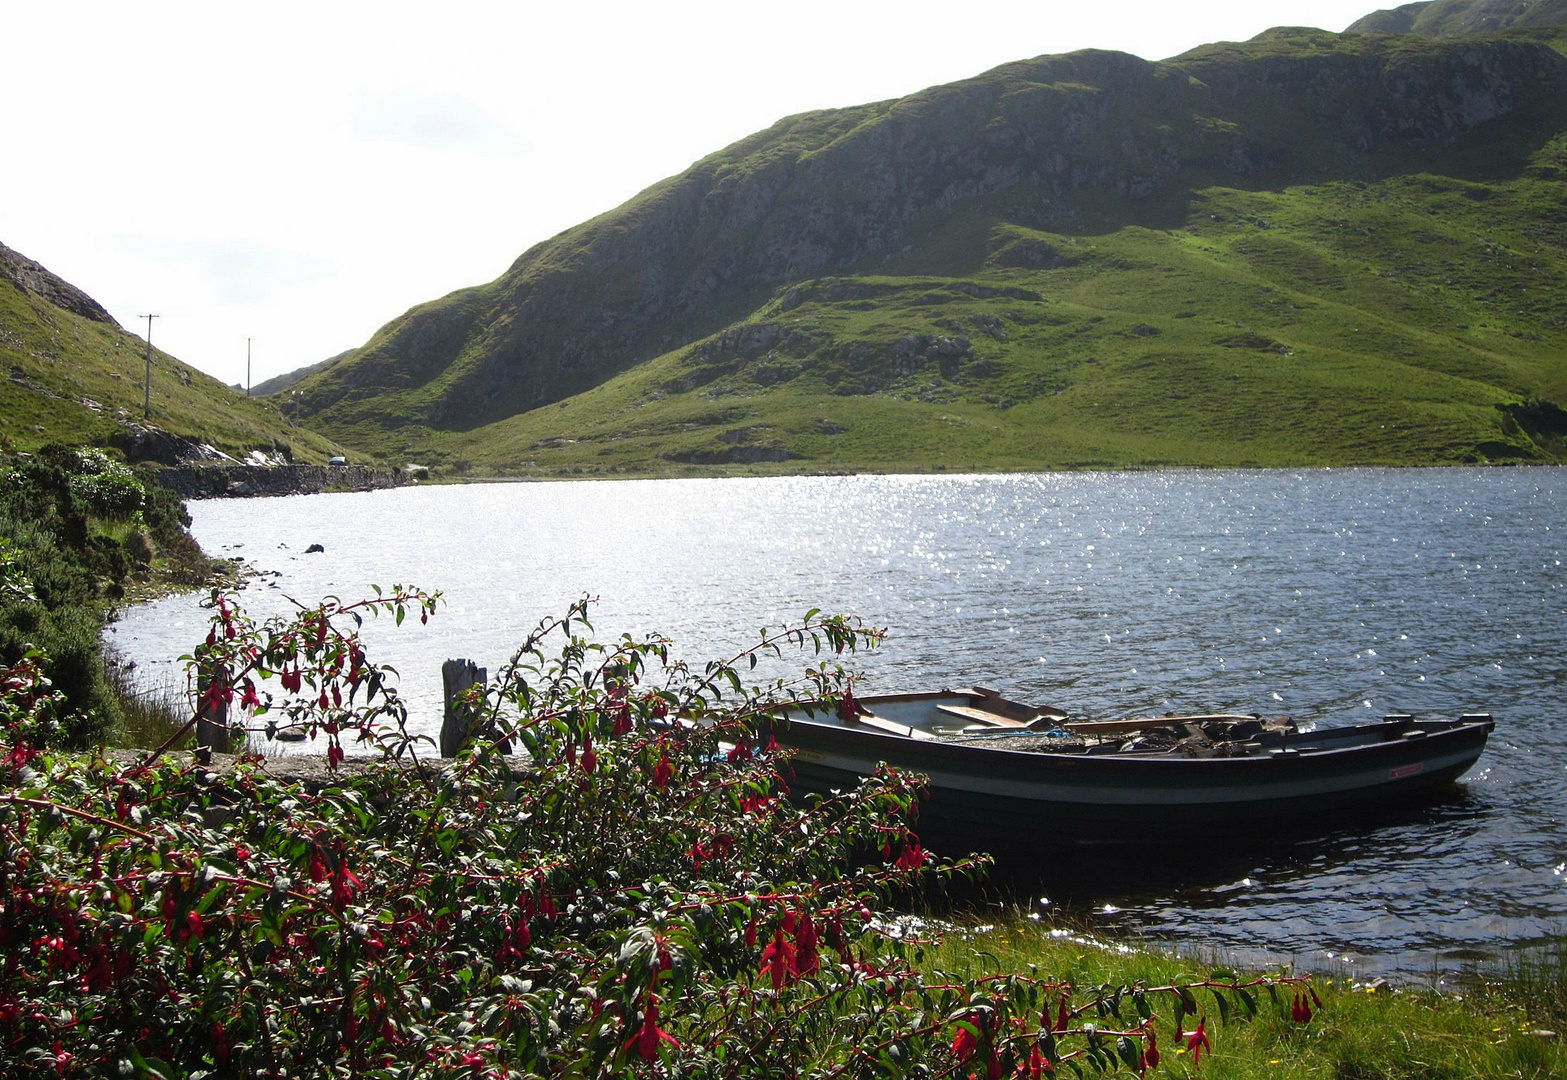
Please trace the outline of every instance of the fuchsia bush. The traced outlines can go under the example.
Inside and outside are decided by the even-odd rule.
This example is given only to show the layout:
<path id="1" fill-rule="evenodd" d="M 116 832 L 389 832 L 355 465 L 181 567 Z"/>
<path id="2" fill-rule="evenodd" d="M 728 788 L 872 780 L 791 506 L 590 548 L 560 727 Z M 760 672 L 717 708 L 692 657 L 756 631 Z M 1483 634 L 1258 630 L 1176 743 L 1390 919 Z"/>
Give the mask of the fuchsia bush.
<path id="1" fill-rule="evenodd" d="M 783 701 L 838 702 L 850 689 L 839 659 L 879 637 L 849 620 L 812 613 L 728 661 L 693 669 L 671 656 L 666 639 L 591 641 L 585 603 L 537 628 L 497 679 L 474 696 L 476 739 L 449 768 L 429 768 L 427 741 L 411 737 L 388 671 L 368 660 L 356 631 L 365 615 L 430 617 L 438 597 L 400 588 L 359 603 L 331 602 L 258 626 L 229 594 L 213 594 L 211 632 L 189 659 L 193 670 L 214 672 L 208 705 L 223 697 L 259 731 L 280 718 L 309 729 L 337 765 L 346 740 L 367 744 L 378 759 L 315 795 L 273 778 L 255 756 L 225 776 L 153 753 L 131 766 L 47 750 L 54 699 L 33 666 L 18 664 L 0 684 L 6 755 L 0 776 L 0 1074 L 11 1076 L 484 1077 L 646 1075 L 732 1077 L 1019 1076 L 1157 1068 L 1159 1023 L 1198 1052 L 1209 1044 L 1194 991 L 1211 995 L 1219 1008 L 1256 1011 L 1255 990 L 1301 980 L 1239 980 L 1224 974 L 1189 986 L 1076 988 L 1045 978 L 1009 974 L 965 980 L 918 968 L 908 946 L 887 933 L 889 899 L 926 879 L 976 870 L 926 853 L 912 830 L 919 779 L 886 770 L 852 791 L 802 804 L 788 801 L 788 755 L 757 741 L 761 718 Z M 739 672 L 792 648 L 813 654 L 798 680 L 748 688 Z M 1293 1016 L 1310 1019 L 1302 986 L 1294 987 Z"/>

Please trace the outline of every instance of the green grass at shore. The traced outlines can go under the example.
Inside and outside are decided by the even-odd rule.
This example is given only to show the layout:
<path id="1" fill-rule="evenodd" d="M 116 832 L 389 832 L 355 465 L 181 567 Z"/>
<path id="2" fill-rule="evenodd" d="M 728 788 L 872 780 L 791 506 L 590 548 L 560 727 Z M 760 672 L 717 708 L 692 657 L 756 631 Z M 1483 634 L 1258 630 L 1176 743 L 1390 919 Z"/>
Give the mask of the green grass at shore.
<path id="1" fill-rule="evenodd" d="M 1307 1080 L 1441 1080 L 1474 1077 L 1541 1079 L 1567 1076 L 1567 1003 L 1562 989 L 1567 971 L 1567 955 L 1559 952 L 1528 955 L 1499 972 L 1475 973 L 1458 992 L 1421 987 L 1363 986 L 1342 973 L 1324 972 L 1311 981 L 1324 1006 L 1307 1025 L 1291 1020 L 1288 995 L 1277 1005 L 1261 994 L 1256 1019 L 1224 1021 L 1201 991 L 1214 1051 L 1194 1067 L 1189 1055 L 1168 1040 L 1169 1008 L 1159 1009 L 1163 1075 L 1223 1080 L 1266 1076 Z M 966 976 L 999 971 L 1040 971 L 1082 987 L 1126 982 L 1155 986 L 1203 979 L 1225 961 L 1208 955 L 1184 955 L 1161 948 L 1109 944 L 1072 933 L 1053 934 L 1050 925 L 1013 914 L 953 935 L 926 953 L 926 965 Z"/>

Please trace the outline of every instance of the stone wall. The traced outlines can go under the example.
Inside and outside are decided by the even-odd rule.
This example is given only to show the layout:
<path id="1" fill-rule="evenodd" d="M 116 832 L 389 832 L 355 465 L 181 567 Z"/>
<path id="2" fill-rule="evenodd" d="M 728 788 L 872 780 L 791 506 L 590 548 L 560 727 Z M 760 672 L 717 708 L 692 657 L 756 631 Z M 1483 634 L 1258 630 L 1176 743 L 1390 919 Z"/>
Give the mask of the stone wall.
<path id="1" fill-rule="evenodd" d="M 306 465 L 254 466 L 232 464 L 228 465 L 188 465 L 163 469 L 157 474 L 160 484 L 186 498 L 239 497 L 306 494 L 327 491 L 365 491 L 400 486 L 408 482 L 407 474 L 401 469 L 375 466 L 328 466 Z"/>

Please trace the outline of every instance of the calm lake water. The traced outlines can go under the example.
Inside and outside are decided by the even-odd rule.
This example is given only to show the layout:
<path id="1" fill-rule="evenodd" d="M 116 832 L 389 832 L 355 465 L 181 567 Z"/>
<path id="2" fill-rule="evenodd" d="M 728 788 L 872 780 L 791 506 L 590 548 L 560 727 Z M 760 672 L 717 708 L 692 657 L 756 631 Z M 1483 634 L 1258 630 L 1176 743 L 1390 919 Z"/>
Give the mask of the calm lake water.
<path id="1" fill-rule="evenodd" d="M 1444 716 L 1487 710 L 1498 726 L 1482 762 L 1448 798 L 1390 821 L 1312 839 L 1215 852 L 1197 835 L 1175 851 L 1121 852 L 1064 868 L 1031 896 L 1111 931 L 1354 972 L 1424 976 L 1567 935 L 1567 469 L 1511 469 L 1168 472 L 931 477 L 857 477 L 506 484 L 190 504 L 195 534 L 207 550 L 281 575 L 249 586 L 244 601 L 258 617 L 331 593 L 350 599 L 396 582 L 443 590 L 447 604 L 428 625 L 367 622 L 370 656 L 397 667 L 418 728 L 433 735 L 439 727 L 441 661 L 462 656 L 496 671 L 531 626 L 585 594 L 601 597 L 594 623 L 602 635 L 662 631 L 694 662 L 734 652 L 757 632 L 814 608 L 852 613 L 890 630 L 885 647 L 860 659 L 866 694 L 978 683 L 1095 718 L 1176 710 L 1289 712 L 1300 724 L 1350 722 L 1397 712 Z M 129 611 L 108 635 L 151 683 L 180 680 L 177 658 L 205 636 L 205 613 L 187 596 Z"/>

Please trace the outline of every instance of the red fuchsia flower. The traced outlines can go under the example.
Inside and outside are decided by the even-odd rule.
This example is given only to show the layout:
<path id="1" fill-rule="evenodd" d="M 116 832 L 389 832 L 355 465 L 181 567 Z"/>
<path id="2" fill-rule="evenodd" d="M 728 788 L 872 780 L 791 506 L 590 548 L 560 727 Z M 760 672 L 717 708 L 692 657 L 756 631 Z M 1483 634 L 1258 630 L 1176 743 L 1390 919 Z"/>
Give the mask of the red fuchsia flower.
<path id="1" fill-rule="evenodd" d="M 842 920 L 839 915 L 834 914 L 825 922 L 825 940 L 829 947 L 840 954 L 845 952 L 846 945 L 843 935 Z"/>
<path id="2" fill-rule="evenodd" d="M 798 979 L 797 954 L 795 946 L 787 940 L 784 929 L 780 927 L 775 933 L 773 939 L 764 950 L 762 958 L 762 972 L 770 976 L 774 989 L 778 990 Z"/>
<path id="3" fill-rule="evenodd" d="M 1309 985 L 1305 988 L 1315 1008 L 1319 1011 L 1324 1007 L 1321 1002 L 1313 987 Z"/>
<path id="4" fill-rule="evenodd" d="M 187 917 L 187 929 L 190 935 L 198 940 L 203 937 L 206 929 L 204 921 L 202 917 L 199 913 L 192 911 Z"/>
<path id="5" fill-rule="evenodd" d="M 1059 1033 L 1068 1031 L 1071 1017 L 1071 1011 L 1069 1005 L 1069 995 L 1063 994 L 1059 1003 L 1054 1031 Z"/>
<path id="6" fill-rule="evenodd" d="M 1309 1023 L 1313 1016 L 1312 1009 L 1304 994 L 1297 992 L 1294 996 L 1292 1004 L 1292 1018 L 1295 1022 L 1304 1024 Z"/>
<path id="7" fill-rule="evenodd" d="M 21 769 L 26 767 L 38 756 L 39 752 L 33 748 L 24 740 L 19 740 L 13 747 L 8 756 L 8 762 L 14 769 Z"/>
<path id="8" fill-rule="evenodd" d="M 839 705 L 839 717 L 845 721 L 852 721 L 858 716 L 858 704 L 853 694 L 852 686 L 845 686 L 844 692 Z"/>
<path id="9" fill-rule="evenodd" d="M 754 915 L 747 925 L 744 935 L 745 944 L 749 947 L 755 947 L 757 940 L 757 920 Z"/>
<path id="10" fill-rule="evenodd" d="M 584 772 L 591 773 L 595 771 L 597 759 L 590 736 L 586 736 L 584 742 L 584 748 L 581 759 L 581 765 Z"/>
<path id="11" fill-rule="evenodd" d="M 728 762 L 735 763 L 751 760 L 753 756 L 752 750 L 748 740 L 744 739 L 739 739 L 726 755 Z"/>
<path id="12" fill-rule="evenodd" d="M 952 1041 L 952 1054 L 959 1063 L 965 1063 L 973 1057 L 978 1047 L 978 1039 L 974 1032 L 967 1026 L 960 1024 Z"/>
<path id="13" fill-rule="evenodd" d="M 1148 1045 L 1141 1058 L 1143 1070 L 1157 1068 L 1161 1056 L 1157 1046 L 1157 1039 L 1155 1031 L 1150 1024 L 1146 1030 L 1148 1041 Z"/>
<path id="14" fill-rule="evenodd" d="M 898 868 L 908 870 L 915 870 L 921 868 L 925 861 L 925 856 L 917 836 L 910 832 L 896 862 Z"/>
<path id="15" fill-rule="evenodd" d="M 656 995 L 649 992 L 643 1015 L 643 1025 L 631 1039 L 625 1044 L 628 1049 L 635 1045 L 642 1060 L 649 1062 L 654 1060 L 657 1056 L 660 1044 L 664 1041 L 678 1050 L 679 1044 L 675 1039 L 658 1026 L 659 1013 Z"/>
<path id="16" fill-rule="evenodd" d="M 254 710 L 262 705 L 252 680 L 248 678 L 243 681 L 243 691 L 241 699 L 241 706 L 248 710 Z"/>
<path id="17" fill-rule="evenodd" d="M 84 992 L 100 993 L 113 984 L 113 972 L 112 953 L 106 946 L 98 945 L 90 953 L 90 964 L 80 980 Z"/>
<path id="18" fill-rule="evenodd" d="M 1036 1044 L 1031 1047 L 1027 1063 L 1027 1075 L 1030 1080 L 1039 1080 L 1047 1072 L 1053 1074 L 1054 1070 L 1047 1059 Z"/>
<path id="19" fill-rule="evenodd" d="M 1000 1080 L 1002 1073 L 1001 1063 L 998 1055 L 993 1049 L 988 1057 L 986 1074 L 988 1080 Z"/>
<path id="20" fill-rule="evenodd" d="M 673 775 L 673 770 L 668 757 L 667 751 L 662 751 L 660 759 L 655 769 L 653 780 L 655 787 L 662 790 L 667 786 Z"/>
<path id="21" fill-rule="evenodd" d="M 220 1021 L 214 1021 L 212 1032 L 214 1043 L 214 1052 L 216 1060 L 220 1063 L 226 1062 L 230 1055 L 230 1046 L 228 1042 L 224 1026 Z"/>
<path id="22" fill-rule="evenodd" d="M 286 669 L 280 673 L 281 682 L 285 690 L 291 693 L 298 693 L 302 686 L 302 678 L 300 669 L 297 665 L 291 669 Z"/>
<path id="23" fill-rule="evenodd" d="M 1205 1017 L 1202 1017 L 1195 1029 L 1188 1038 L 1187 1047 L 1193 1054 L 1193 1063 L 1195 1067 L 1200 1061 L 1201 1054 L 1204 1049 L 1211 1050 L 1211 1045 L 1205 1033 Z"/>
<path id="24" fill-rule="evenodd" d="M 336 769 L 344 759 L 344 752 L 340 745 L 334 742 L 328 746 L 327 756 L 328 764 L 330 769 Z"/>
<path id="25" fill-rule="evenodd" d="M 346 861 L 340 860 L 338 873 L 333 876 L 332 883 L 333 907 L 339 911 L 351 901 L 362 888 L 362 882 L 348 867 Z"/>
<path id="26" fill-rule="evenodd" d="M 816 973 L 819 968 L 819 960 L 817 951 L 818 937 L 814 923 L 809 912 L 802 909 L 798 927 L 795 934 L 795 941 L 797 948 L 795 966 L 798 976 L 803 977 Z"/>
<path id="27" fill-rule="evenodd" d="M 49 952 L 49 966 L 51 971 L 57 971 L 62 968 L 75 966 L 80 961 L 80 951 L 60 936 L 52 936 L 44 939 L 43 944 Z"/>

